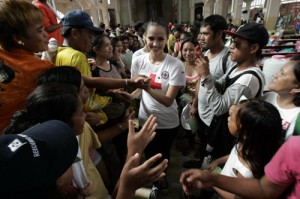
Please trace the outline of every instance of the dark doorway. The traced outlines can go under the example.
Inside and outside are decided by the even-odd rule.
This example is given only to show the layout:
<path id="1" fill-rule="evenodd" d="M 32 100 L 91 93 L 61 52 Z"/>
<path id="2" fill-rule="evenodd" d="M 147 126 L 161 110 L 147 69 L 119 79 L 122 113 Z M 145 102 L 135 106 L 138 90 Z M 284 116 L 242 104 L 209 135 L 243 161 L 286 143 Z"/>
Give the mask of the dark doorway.
<path id="1" fill-rule="evenodd" d="M 162 1 L 160 0 L 146 0 L 147 10 L 147 16 L 148 20 L 152 19 L 161 18 L 163 16 L 162 13 Z"/>
<path id="2" fill-rule="evenodd" d="M 199 21 L 199 22 L 203 21 L 203 8 L 204 4 L 202 3 L 198 3 L 200 4 L 195 4 L 195 21 Z"/>
<path id="3" fill-rule="evenodd" d="M 115 9 L 108 9 L 109 17 L 110 21 L 109 19 L 109 23 L 110 27 L 116 27 L 116 16 Z"/>

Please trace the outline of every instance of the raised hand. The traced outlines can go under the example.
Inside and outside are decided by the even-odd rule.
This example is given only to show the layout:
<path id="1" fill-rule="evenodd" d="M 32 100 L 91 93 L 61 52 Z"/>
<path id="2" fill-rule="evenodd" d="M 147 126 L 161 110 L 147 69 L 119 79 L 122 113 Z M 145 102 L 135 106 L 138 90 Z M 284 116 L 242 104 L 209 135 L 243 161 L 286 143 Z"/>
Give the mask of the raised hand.
<path id="1" fill-rule="evenodd" d="M 209 65 L 209 61 L 207 57 L 202 55 L 200 55 L 195 61 L 196 66 L 195 68 L 198 74 L 201 78 L 204 78 L 210 74 Z"/>
<path id="2" fill-rule="evenodd" d="M 129 157 L 136 153 L 137 153 L 141 154 L 149 143 L 152 141 L 156 134 L 155 132 L 156 126 L 157 128 L 156 117 L 152 115 L 147 119 L 147 120 L 140 131 L 139 132 L 135 132 L 134 125 L 132 120 L 129 120 L 128 135 L 127 143 L 128 149 L 128 155 Z"/>

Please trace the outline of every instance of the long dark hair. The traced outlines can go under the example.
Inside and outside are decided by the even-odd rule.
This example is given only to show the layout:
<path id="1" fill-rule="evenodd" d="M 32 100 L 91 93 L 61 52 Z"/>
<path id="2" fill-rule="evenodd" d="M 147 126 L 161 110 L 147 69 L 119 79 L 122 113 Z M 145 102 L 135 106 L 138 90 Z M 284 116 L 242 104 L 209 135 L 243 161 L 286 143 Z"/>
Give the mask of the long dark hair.
<path id="1" fill-rule="evenodd" d="M 70 85 L 76 86 L 77 87 L 79 93 L 81 83 L 81 79 L 82 79 L 80 71 L 75 68 L 75 67 L 66 66 L 63 66 L 59 67 L 52 67 L 48 69 L 43 73 L 39 76 L 38 81 L 38 85 L 49 83 L 69 84 Z"/>
<path id="2" fill-rule="evenodd" d="M 261 100 L 255 99 L 245 100 L 240 102 L 240 108 L 237 114 L 238 138 L 238 142 L 242 145 L 241 155 L 244 160 L 248 163 L 253 174 L 255 178 L 261 178 L 264 174 L 264 166 L 268 163 L 284 141 L 284 135 L 282 132 L 281 118 L 279 113 L 277 109 L 271 104 L 267 102 Z"/>
<path id="3" fill-rule="evenodd" d="M 63 84 L 49 83 L 38 86 L 28 97 L 26 107 L 26 111 L 19 111 L 15 113 L 8 127 L 4 131 L 5 134 L 17 134 L 21 132 L 38 123 L 54 119 L 62 121 L 68 124 L 73 127 L 72 118 L 77 109 L 78 103 L 80 99 L 78 94 L 78 90 L 75 86 Z"/>

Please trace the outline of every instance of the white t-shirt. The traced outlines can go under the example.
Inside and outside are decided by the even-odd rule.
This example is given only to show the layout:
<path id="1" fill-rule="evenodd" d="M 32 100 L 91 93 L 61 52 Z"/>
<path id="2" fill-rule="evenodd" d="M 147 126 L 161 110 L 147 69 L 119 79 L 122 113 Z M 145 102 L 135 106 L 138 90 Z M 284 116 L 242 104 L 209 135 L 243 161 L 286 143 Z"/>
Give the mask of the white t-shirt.
<path id="1" fill-rule="evenodd" d="M 218 55 L 213 58 L 209 60 L 209 64 L 210 72 L 215 80 L 217 80 L 224 75 L 223 66 L 223 57 L 228 53 L 229 49 L 228 47 L 224 47 L 223 49 Z M 224 72 L 228 71 L 229 68 L 233 67 L 236 63 L 231 61 L 230 57 L 229 55 L 226 64 L 226 71 Z M 204 56 L 207 56 L 210 51 L 211 50 L 207 50 L 204 54 Z"/>
<path id="2" fill-rule="evenodd" d="M 286 140 L 292 135 L 294 130 L 297 117 L 300 112 L 300 107 L 291 108 L 289 109 L 285 109 L 280 107 L 277 102 L 277 98 L 278 94 L 274 92 L 268 92 L 263 96 L 263 100 L 272 104 L 277 108 L 279 112 L 282 119 L 282 128 L 285 132 L 286 130 L 286 137 L 285 135 Z"/>
<path id="3" fill-rule="evenodd" d="M 254 178 L 252 171 L 247 167 L 239 160 L 237 151 L 238 145 L 238 144 L 234 146 L 224 167 L 221 172 L 222 175 L 233 177 L 237 177 L 237 173 L 238 173 L 244 177 L 247 178 Z"/>
<path id="4" fill-rule="evenodd" d="M 148 53 L 144 51 L 144 48 L 142 48 L 134 52 L 132 56 L 132 60 L 137 57 L 141 55 Z"/>
<path id="5" fill-rule="evenodd" d="M 165 94 L 167 90 L 169 85 L 176 86 L 185 86 L 186 80 L 185 72 L 183 63 L 179 60 L 167 54 L 164 60 L 159 65 L 155 65 L 151 63 L 149 57 L 149 53 L 147 53 L 138 57 L 134 59 L 132 64 L 131 73 L 132 77 L 141 74 L 151 77 L 151 81 L 150 83 L 151 87 L 156 89 L 156 91 Z M 155 115 L 157 117 L 158 129 L 169 129 L 177 127 L 179 124 L 179 120 L 176 99 L 170 107 L 167 107 L 162 104 L 158 102 L 150 95 L 145 91 L 143 89 L 139 112 L 139 116 L 140 124 L 143 125 L 147 119 L 151 114 Z"/>

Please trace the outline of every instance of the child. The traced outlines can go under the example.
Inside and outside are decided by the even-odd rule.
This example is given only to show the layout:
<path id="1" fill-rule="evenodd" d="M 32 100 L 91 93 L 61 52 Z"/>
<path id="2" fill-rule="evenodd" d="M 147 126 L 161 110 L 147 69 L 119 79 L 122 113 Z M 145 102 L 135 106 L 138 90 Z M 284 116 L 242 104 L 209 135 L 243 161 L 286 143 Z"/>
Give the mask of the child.
<path id="1" fill-rule="evenodd" d="M 269 103 L 259 100 L 254 99 L 242 101 L 236 105 L 232 106 L 229 111 L 228 126 L 230 133 L 237 138 L 238 142 L 231 151 L 230 155 L 217 159 L 210 164 L 207 168 L 210 172 L 213 170 L 219 165 L 227 161 L 221 173 L 223 175 L 240 178 L 261 178 L 264 174 L 264 167 L 271 159 L 281 145 L 284 139 L 281 129 L 281 118 L 277 109 Z M 220 189 L 216 189 L 217 193 L 223 198 L 234 198 L 234 195 Z M 186 176 L 185 176 L 182 182 L 184 186 L 184 182 Z"/>

